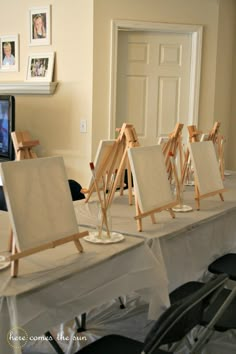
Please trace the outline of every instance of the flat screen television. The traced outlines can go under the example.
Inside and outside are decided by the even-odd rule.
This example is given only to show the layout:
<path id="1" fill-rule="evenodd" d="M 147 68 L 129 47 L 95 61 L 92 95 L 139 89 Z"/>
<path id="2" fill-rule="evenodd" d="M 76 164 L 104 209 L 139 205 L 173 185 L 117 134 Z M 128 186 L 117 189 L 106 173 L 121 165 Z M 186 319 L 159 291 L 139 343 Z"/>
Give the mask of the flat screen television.
<path id="1" fill-rule="evenodd" d="M 15 155 L 11 137 L 11 132 L 15 130 L 15 100 L 14 96 L 8 95 L 0 95 L 0 162 L 12 160 L 14 160 Z"/>

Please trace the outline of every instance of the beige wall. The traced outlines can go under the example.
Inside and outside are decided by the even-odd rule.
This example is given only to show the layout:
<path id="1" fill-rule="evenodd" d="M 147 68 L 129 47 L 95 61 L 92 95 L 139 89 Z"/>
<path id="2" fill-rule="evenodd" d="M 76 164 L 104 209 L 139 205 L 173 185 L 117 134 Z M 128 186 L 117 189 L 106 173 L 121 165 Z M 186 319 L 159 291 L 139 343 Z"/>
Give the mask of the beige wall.
<path id="1" fill-rule="evenodd" d="M 220 0 L 219 15 L 218 40 L 216 74 L 214 116 L 215 120 L 221 122 L 221 132 L 226 137 L 225 150 L 225 163 L 228 168 L 236 169 L 236 160 L 234 156 L 236 154 L 231 154 L 231 146 L 233 142 L 233 137 L 230 136 L 230 130 L 236 130 L 230 123 L 232 109 L 231 105 L 232 97 L 232 85 L 234 57 L 234 45 L 236 13 L 236 4 L 235 0 Z"/>
<path id="2" fill-rule="evenodd" d="M 88 163 L 94 156 L 99 140 L 108 138 L 109 134 L 110 53 L 111 47 L 111 19 L 118 19 L 203 25 L 203 42 L 201 84 L 199 115 L 199 128 L 205 131 L 211 128 L 214 120 L 220 119 L 225 134 L 229 131 L 232 65 L 232 43 L 235 30 L 235 7 L 234 0 L 68 0 L 51 0 L 52 8 L 52 45 L 43 47 L 28 47 L 28 9 L 33 6 L 48 5 L 48 1 L 21 0 L 21 7 L 18 6 L 18 1 L 13 0 L 0 3 L 1 14 L 7 14 L 1 17 L 0 30 L 1 35 L 20 33 L 20 73 L 0 73 L 0 81 L 11 80 L 24 80 L 26 63 L 28 54 L 35 52 L 47 52 L 52 50 L 56 52 L 55 79 L 59 81 L 58 89 L 53 96 L 17 96 L 17 129 L 28 129 L 34 138 L 38 138 L 42 144 L 39 150 L 39 155 L 49 155 L 60 154 L 64 156 L 69 178 L 77 178 L 85 188 L 90 176 Z M 88 120 L 88 134 L 79 133 L 79 122 L 83 118 Z M 235 157 L 227 157 L 230 166 L 236 167 Z M 234 135 L 229 137 L 229 146 L 234 146 L 231 140 Z M 228 71 L 225 76 L 226 66 Z"/>
<path id="3" fill-rule="evenodd" d="M 231 118 L 229 124 L 230 126 L 228 139 L 229 141 L 228 146 L 229 144 L 228 162 L 231 169 L 236 170 L 236 101 L 235 97 L 236 89 L 236 66 L 235 62 L 236 54 L 236 36 L 234 36 L 233 60 L 233 74 L 232 93 L 232 97 L 231 103 L 232 101 L 231 108 Z M 236 33 L 236 22 L 234 28 L 234 33 Z M 236 12 L 235 10 L 235 14 L 236 16 Z"/>
<path id="4" fill-rule="evenodd" d="M 84 185 L 91 175 L 88 166 L 91 156 L 91 142 L 92 106 L 92 81 L 93 59 L 93 0 L 58 0 L 44 1 L 22 0 L 19 7 L 18 1 L 12 0 L 0 4 L 2 14 L 0 24 L 0 35 L 19 33 L 20 39 L 20 73 L 0 73 L 0 80 L 24 80 L 27 60 L 27 56 L 31 53 L 56 51 L 55 72 L 55 78 L 59 83 L 56 93 L 52 96 L 16 96 L 16 129 L 28 129 L 33 137 L 40 140 L 40 148 L 37 153 L 42 156 L 55 155 L 63 155 L 66 165 L 69 178 L 75 178 Z M 28 42 L 28 8 L 47 5 L 52 4 L 52 46 L 39 46 L 29 47 Z M 82 134 L 78 131 L 81 117 L 88 120 L 88 134 Z"/>

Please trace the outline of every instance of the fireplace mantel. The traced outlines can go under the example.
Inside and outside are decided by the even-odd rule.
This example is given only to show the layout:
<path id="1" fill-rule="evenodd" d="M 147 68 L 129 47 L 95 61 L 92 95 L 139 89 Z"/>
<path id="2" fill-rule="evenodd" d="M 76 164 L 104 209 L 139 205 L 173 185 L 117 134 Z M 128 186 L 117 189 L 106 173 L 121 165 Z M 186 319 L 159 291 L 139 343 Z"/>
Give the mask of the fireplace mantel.
<path id="1" fill-rule="evenodd" d="M 5 95 L 3 94 L 18 95 L 50 95 L 54 94 L 57 86 L 58 82 L 27 82 L 17 81 L 13 82 L 9 81 L 7 82 L 0 82 L 0 94 Z"/>

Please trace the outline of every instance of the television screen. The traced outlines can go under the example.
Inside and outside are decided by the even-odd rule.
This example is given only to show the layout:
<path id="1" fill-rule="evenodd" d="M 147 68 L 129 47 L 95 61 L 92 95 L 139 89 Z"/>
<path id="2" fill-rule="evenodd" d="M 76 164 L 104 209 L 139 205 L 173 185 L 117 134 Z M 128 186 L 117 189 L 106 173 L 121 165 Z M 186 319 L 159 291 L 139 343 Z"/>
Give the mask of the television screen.
<path id="1" fill-rule="evenodd" d="M 0 160 L 1 162 L 6 160 L 13 160 L 14 158 L 14 150 L 11 138 L 11 132 L 14 131 L 15 127 L 15 99 L 13 96 L 7 95 L 1 96 L 0 94 Z"/>

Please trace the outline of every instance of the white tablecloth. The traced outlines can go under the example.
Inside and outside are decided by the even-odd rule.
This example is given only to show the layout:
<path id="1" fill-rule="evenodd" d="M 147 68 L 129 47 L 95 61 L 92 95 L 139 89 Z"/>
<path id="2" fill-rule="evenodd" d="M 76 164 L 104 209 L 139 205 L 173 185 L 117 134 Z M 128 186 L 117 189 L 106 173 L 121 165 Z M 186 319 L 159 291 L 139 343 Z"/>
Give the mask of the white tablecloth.
<path id="1" fill-rule="evenodd" d="M 78 266 L 80 270 L 79 274 L 73 273 L 75 260 L 78 260 L 74 253 L 68 259 L 65 254 L 61 261 L 63 265 L 58 264 L 55 269 L 54 262 L 35 261 L 34 267 L 39 266 L 43 267 L 33 280 L 35 291 L 28 289 L 25 294 L 14 296 L 12 292 L 0 298 L 1 326 L 8 327 L 9 313 L 12 320 L 23 326 L 31 333 L 40 334 L 52 326 L 73 317 L 75 313 L 83 312 L 122 294 L 120 289 L 124 290 L 123 294 L 146 287 L 150 289 L 144 289 L 146 295 L 153 295 L 158 294 L 154 308 L 150 305 L 149 314 L 156 314 L 168 302 L 167 293 L 167 273 L 169 284 L 169 291 L 188 280 L 203 278 L 210 261 L 223 254 L 234 250 L 236 246 L 236 174 L 231 176 L 226 177 L 225 186 L 230 190 L 224 194 L 225 202 L 221 202 L 218 195 L 201 201 L 201 210 L 183 214 L 176 213 L 176 219 L 171 219 L 169 213 L 163 212 L 157 215 L 157 224 L 153 225 L 150 218 L 143 219 L 143 232 L 139 233 L 134 219 L 135 211 L 134 206 L 129 206 L 127 196 L 116 197 L 111 210 L 113 225 L 113 230 L 129 235 L 134 235 L 146 240 L 147 248 L 142 243 L 124 253 L 114 255 L 103 259 L 94 251 L 101 262 L 99 266 L 81 271 L 80 266 L 82 258 L 79 258 Z M 75 203 L 78 221 L 82 225 L 96 225 L 96 203 L 84 204 L 84 200 Z M 185 203 L 195 207 L 194 198 L 194 191 L 192 187 L 186 187 L 185 196 Z M 42 274 L 44 278 L 59 277 L 49 286 L 38 286 L 41 280 Z M 85 253 L 87 258 L 92 257 L 93 251 Z M 14 291 L 10 280 L 8 290 Z M 24 275 L 27 284 L 30 275 Z M 69 279 L 67 273 L 62 273 L 68 269 L 70 274 Z M 51 257 L 45 253 L 44 256 L 51 260 Z M 126 241 L 134 239 L 127 236 Z M 98 249 L 97 246 L 86 246 L 93 248 Z M 48 275 L 48 266 L 52 268 Z M 39 305 L 39 296 L 43 305 Z M 6 338 L 0 338 L 2 344 Z M 155 279 L 155 285 L 153 289 L 153 279 Z M 143 279 L 149 283 L 143 284 Z M 55 309 L 59 312 L 56 316 Z M 3 350 L 4 354 L 9 353 Z M 69 265 L 64 266 L 69 261 Z M 216 352 L 208 351 L 212 354 Z"/>
<path id="2" fill-rule="evenodd" d="M 208 265 L 215 259 L 220 256 L 229 252 L 236 252 L 236 173 L 234 172 L 229 176 L 225 177 L 224 183 L 227 190 L 224 194 L 224 202 L 221 201 L 218 195 L 202 200 L 200 204 L 201 208 L 199 212 L 196 209 L 194 198 L 194 187 L 186 186 L 184 193 L 184 203 L 193 207 L 193 211 L 188 213 L 176 213 L 176 219 L 171 219 L 169 213 L 163 212 L 156 215 L 157 223 L 153 225 L 149 217 L 143 219 L 143 232 L 138 232 L 134 218 L 135 214 L 135 206 L 128 206 L 128 198 L 126 194 L 123 196 L 116 195 L 111 209 L 113 228 L 114 231 L 121 232 L 125 234 L 134 235 L 145 238 L 146 242 L 152 250 L 158 260 L 162 262 L 166 270 L 169 282 L 169 292 L 185 282 L 191 280 L 203 279 L 208 277 L 207 270 Z M 236 351 L 236 337 L 235 332 L 229 331 L 221 334 L 215 333 L 202 354 L 234 354 Z M 77 216 L 80 224 L 96 225 L 96 203 L 85 204 L 80 202 L 76 202 Z M 181 347 L 180 354 L 187 354 L 189 350 L 183 351 Z"/>
<path id="3" fill-rule="evenodd" d="M 126 237 L 124 242 L 111 245 L 95 245 L 82 241 L 84 248 L 84 253 L 79 255 L 76 250 L 74 244 L 69 244 L 31 256 L 21 260 L 18 278 L 11 278 L 9 268 L 0 272 L 0 354 L 7 354 L 13 352 L 6 340 L 8 331 L 13 327 L 20 326 L 30 335 L 40 335 L 55 325 L 72 318 L 77 314 L 87 311 L 116 297 L 138 291 L 149 303 L 149 318 L 157 318 L 169 303 L 167 278 L 162 264 L 159 263 L 142 239 L 134 237 Z M 14 353 L 21 352 L 14 347 Z"/>
<path id="4" fill-rule="evenodd" d="M 203 277 L 209 263 L 221 255 L 236 249 L 236 174 L 233 172 L 231 176 L 227 176 L 224 183 L 227 190 L 224 194 L 224 202 L 221 201 L 218 195 L 205 199 L 201 200 L 201 208 L 198 212 L 195 208 L 194 193 L 194 187 L 186 186 L 184 194 L 184 203 L 193 207 L 193 211 L 186 213 L 176 213 L 176 218 L 172 219 L 167 211 L 156 214 L 157 224 L 152 224 L 150 217 L 143 218 L 143 231 L 138 233 L 134 218 L 135 214 L 135 206 L 128 204 L 128 195 L 120 196 L 117 193 L 111 208 L 113 230 L 121 233 L 143 237 L 151 248 L 157 259 L 162 262 L 166 270 L 168 277 L 170 291 L 187 281 L 199 279 Z M 77 213 L 78 222 L 83 225 L 87 224 L 92 225 L 96 225 L 96 201 L 84 205 L 84 201 L 77 201 L 75 205 Z"/>

